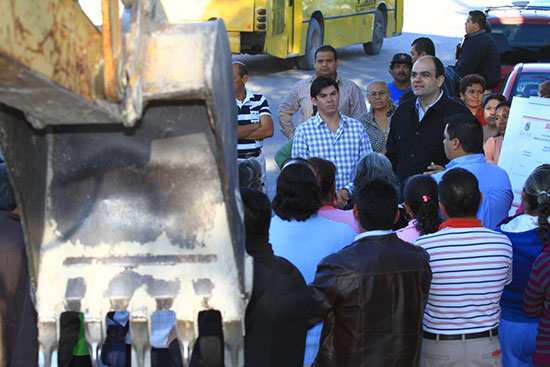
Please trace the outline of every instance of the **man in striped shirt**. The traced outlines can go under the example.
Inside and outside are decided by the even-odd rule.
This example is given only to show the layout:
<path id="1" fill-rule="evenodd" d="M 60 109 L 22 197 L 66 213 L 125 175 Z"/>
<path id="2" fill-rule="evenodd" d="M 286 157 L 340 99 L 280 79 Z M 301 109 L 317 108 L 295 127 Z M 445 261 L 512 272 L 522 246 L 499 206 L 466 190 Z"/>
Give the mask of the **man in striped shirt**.
<path id="1" fill-rule="evenodd" d="M 483 227 L 476 216 L 482 197 L 478 187 L 478 182 L 473 174 L 463 168 L 456 168 L 445 173 L 439 184 L 439 197 L 441 210 L 446 220 L 440 227 L 438 232 L 419 237 L 414 243 L 429 252 L 433 277 L 423 321 L 423 342 L 420 366 L 502 366 L 498 330 L 501 311 L 499 304 L 503 289 L 511 281 L 512 245 L 506 236 Z"/>
<path id="2" fill-rule="evenodd" d="M 263 139 L 273 136 L 273 123 L 267 99 L 261 93 L 254 93 L 246 89 L 245 85 L 248 80 L 248 71 L 245 65 L 241 62 L 236 61 L 232 63 L 233 69 L 236 99 L 236 103 L 238 112 L 238 159 L 253 159 L 257 161 L 262 168 L 262 175 L 261 179 L 263 187 L 263 192 L 267 194 L 266 164 L 264 155 L 262 153 Z"/>

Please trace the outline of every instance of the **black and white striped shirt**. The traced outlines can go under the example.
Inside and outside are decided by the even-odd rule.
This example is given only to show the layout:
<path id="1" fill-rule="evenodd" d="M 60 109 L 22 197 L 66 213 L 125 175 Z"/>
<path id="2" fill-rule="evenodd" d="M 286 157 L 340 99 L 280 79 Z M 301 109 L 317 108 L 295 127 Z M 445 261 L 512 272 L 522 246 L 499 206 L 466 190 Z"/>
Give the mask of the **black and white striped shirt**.
<path id="1" fill-rule="evenodd" d="M 271 115 L 267 99 L 261 93 L 254 93 L 246 89 L 246 96 L 243 102 L 237 99 L 236 100 L 238 115 L 238 124 L 242 126 L 256 123 L 260 123 L 260 116 L 265 115 Z M 257 149 L 263 147 L 263 140 L 253 140 L 239 139 L 237 149 L 240 151 L 244 151 Z"/>

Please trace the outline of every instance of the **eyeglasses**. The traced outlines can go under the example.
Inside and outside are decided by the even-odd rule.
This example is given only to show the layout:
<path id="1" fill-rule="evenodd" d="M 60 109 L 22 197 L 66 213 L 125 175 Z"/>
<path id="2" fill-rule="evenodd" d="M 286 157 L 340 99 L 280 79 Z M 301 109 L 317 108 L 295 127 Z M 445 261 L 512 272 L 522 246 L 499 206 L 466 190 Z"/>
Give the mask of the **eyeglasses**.
<path id="1" fill-rule="evenodd" d="M 369 97 L 374 97 L 379 96 L 381 97 L 387 94 L 388 92 L 389 91 L 382 90 L 380 91 L 376 91 L 370 92 L 366 95 Z"/>

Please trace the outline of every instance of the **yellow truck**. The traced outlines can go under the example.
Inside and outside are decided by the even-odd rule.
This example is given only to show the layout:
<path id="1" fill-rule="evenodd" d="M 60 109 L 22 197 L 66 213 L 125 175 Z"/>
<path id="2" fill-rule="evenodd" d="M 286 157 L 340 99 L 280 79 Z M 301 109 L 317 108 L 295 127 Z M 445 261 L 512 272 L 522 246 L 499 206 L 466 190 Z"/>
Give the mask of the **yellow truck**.
<path id="1" fill-rule="evenodd" d="M 227 28 L 232 53 L 246 53 L 250 54 L 265 53 L 280 58 L 296 58 L 298 66 L 303 69 L 312 69 L 315 50 L 322 44 L 329 44 L 337 48 L 362 43 L 366 53 L 370 55 L 378 54 L 381 50 L 384 38 L 402 34 L 404 0 L 226 0 L 197 0 L 188 2 L 182 7 L 182 0 L 163 0 L 162 2 L 170 23 L 199 22 L 223 18 Z"/>

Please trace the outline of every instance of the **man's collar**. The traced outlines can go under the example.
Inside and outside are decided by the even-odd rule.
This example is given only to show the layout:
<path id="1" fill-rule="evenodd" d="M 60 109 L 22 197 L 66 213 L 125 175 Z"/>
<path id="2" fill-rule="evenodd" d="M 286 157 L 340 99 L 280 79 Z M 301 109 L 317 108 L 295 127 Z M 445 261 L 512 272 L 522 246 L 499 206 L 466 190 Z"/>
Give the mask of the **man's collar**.
<path id="1" fill-rule="evenodd" d="M 486 163 L 486 159 L 484 155 L 485 154 L 470 154 L 468 153 L 464 155 L 453 159 L 446 165 L 446 169 L 449 169 L 459 165 L 467 163 L 467 164 L 476 163 Z"/>
<path id="2" fill-rule="evenodd" d="M 328 126 L 328 124 L 324 121 L 319 112 L 318 111 L 314 117 L 315 119 L 316 117 L 316 125 L 319 126 L 324 123 L 324 124 Z M 340 118 L 339 123 L 339 124 L 342 122 L 347 125 L 347 122 L 343 119 L 342 114 L 341 115 L 339 111 L 338 114 Z"/>
<path id="3" fill-rule="evenodd" d="M 485 29 L 481 29 L 477 31 L 470 34 L 466 34 L 465 37 L 470 37 L 478 35 L 486 32 Z"/>
<path id="4" fill-rule="evenodd" d="M 445 228 L 451 227 L 452 228 L 464 228 L 483 227 L 480 219 L 468 219 L 456 218 L 452 218 L 447 220 L 440 225 L 438 230 L 441 230 Z"/>
<path id="5" fill-rule="evenodd" d="M 440 93 L 437 99 L 431 104 L 427 106 L 424 112 L 425 114 L 430 108 L 435 107 L 435 106 L 442 98 L 444 93 L 442 88 L 441 90 L 440 88 Z M 417 109 L 418 111 L 421 107 L 420 102 L 418 98 L 419 97 L 417 97 L 413 106 L 415 106 Z"/>
<path id="6" fill-rule="evenodd" d="M 381 236 L 391 234 L 394 232 L 390 229 L 391 230 L 376 230 L 366 231 L 359 234 L 355 237 L 354 241 L 356 241 L 367 237 L 374 236 Z"/>
<path id="7" fill-rule="evenodd" d="M 339 85 L 341 84 L 341 80 L 342 80 L 339 74 L 337 74 L 335 81 L 336 79 L 336 81 Z M 313 82 L 317 77 L 317 76 L 318 75 L 314 74 L 309 78 L 309 82 Z"/>

